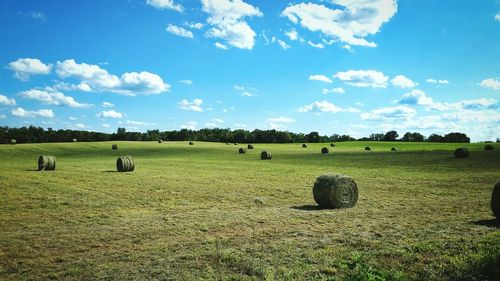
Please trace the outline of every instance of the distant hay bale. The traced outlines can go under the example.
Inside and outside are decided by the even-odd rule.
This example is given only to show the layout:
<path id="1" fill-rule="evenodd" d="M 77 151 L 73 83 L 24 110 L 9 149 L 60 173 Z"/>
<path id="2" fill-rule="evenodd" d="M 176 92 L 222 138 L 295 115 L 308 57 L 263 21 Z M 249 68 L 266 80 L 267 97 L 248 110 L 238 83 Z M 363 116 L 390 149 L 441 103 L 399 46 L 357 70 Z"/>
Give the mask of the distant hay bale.
<path id="1" fill-rule="evenodd" d="M 190 141 L 189 140 L 189 145 L 194 145 L 194 142 Z"/>
<path id="2" fill-rule="evenodd" d="M 326 147 L 324 147 L 321 149 L 321 153 L 324 154 L 328 154 L 329 153 L 329 149 Z"/>
<path id="3" fill-rule="evenodd" d="M 500 219 L 500 181 L 498 181 L 494 187 L 492 193 L 491 204 L 491 208 L 494 215 L 499 221 Z"/>
<path id="4" fill-rule="evenodd" d="M 457 148 L 454 153 L 455 158 L 467 158 L 469 155 L 469 150 L 467 148 L 463 147 L 461 148 Z"/>
<path id="5" fill-rule="evenodd" d="M 483 148 L 488 151 L 494 150 L 494 146 L 490 144 L 488 144 Z"/>
<path id="6" fill-rule="evenodd" d="M 236 143 L 235 141 L 234 145 L 238 145 L 237 141 Z"/>
<path id="7" fill-rule="evenodd" d="M 117 150 L 118 149 L 118 145 L 116 144 L 112 144 L 112 150 Z"/>
<path id="8" fill-rule="evenodd" d="M 397 151 L 397 148 L 393 147 L 392 146 L 391 151 Z"/>
<path id="9" fill-rule="evenodd" d="M 307 148 L 307 144 L 303 143 L 305 144 L 302 144 L 302 148 Z"/>
<path id="10" fill-rule="evenodd" d="M 16 139 L 11 139 L 10 142 L 11 145 L 15 145 L 17 143 Z"/>
<path id="11" fill-rule="evenodd" d="M 271 152 L 266 151 L 262 151 L 261 154 L 261 160 L 270 160 L 272 159 L 272 155 Z"/>
<path id="12" fill-rule="evenodd" d="M 332 143 L 329 145 L 332 147 L 336 147 L 336 144 Z"/>
<path id="13" fill-rule="evenodd" d="M 38 157 L 38 170 L 40 171 L 44 170 L 48 171 L 55 170 L 56 168 L 56 157 L 54 156 L 47 156 L 43 155 Z"/>
<path id="14" fill-rule="evenodd" d="M 365 147 L 365 151 L 371 151 L 371 147 L 367 146 Z"/>
<path id="15" fill-rule="evenodd" d="M 315 202 L 322 208 L 326 208 L 330 209 L 335 208 L 349 208 L 354 206 L 358 199 L 358 189 L 354 180 L 350 177 L 345 175 L 331 174 L 326 174 L 318 177 L 313 187 L 313 194 Z"/>
<path id="16" fill-rule="evenodd" d="M 246 153 L 246 149 L 242 148 L 239 148 L 238 153 L 241 154 L 245 154 Z"/>
<path id="17" fill-rule="evenodd" d="M 230 143 L 228 142 L 226 142 L 226 145 L 230 145 Z"/>
<path id="18" fill-rule="evenodd" d="M 116 164 L 118 172 L 129 172 L 134 171 L 135 167 L 135 164 L 133 158 L 130 156 L 125 156 L 123 157 L 119 157 L 116 162 Z"/>
<path id="19" fill-rule="evenodd" d="M 254 149 L 254 146 L 252 144 L 248 144 L 247 148 L 250 149 Z"/>
<path id="20" fill-rule="evenodd" d="M 164 141 L 162 139 L 158 139 L 158 143 L 162 143 Z"/>
<path id="21" fill-rule="evenodd" d="M 77 139 L 72 139 L 72 142 L 77 142 Z"/>

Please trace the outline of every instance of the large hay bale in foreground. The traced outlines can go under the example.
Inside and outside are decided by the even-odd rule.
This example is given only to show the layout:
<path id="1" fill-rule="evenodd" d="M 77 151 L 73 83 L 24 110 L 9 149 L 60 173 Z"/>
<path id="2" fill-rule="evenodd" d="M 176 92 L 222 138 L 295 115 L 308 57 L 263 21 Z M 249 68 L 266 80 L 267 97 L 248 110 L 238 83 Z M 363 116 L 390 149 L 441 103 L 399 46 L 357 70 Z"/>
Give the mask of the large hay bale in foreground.
<path id="1" fill-rule="evenodd" d="M 498 181 L 494 187 L 492 193 L 491 204 L 491 208 L 494 215 L 499 221 L 500 219 L 500 181 Z"/>
<path id="2" fill-rule="evenodd" d="M 324 154 L 328 154 L 329 153 L 329 149 L 326 147 L 324 147 L 321 149 L 321 153 Z"/>
<path id="3" fill-rule="evenodd" d="M 371 151 L 371 147 L 367 146 L 365 147 L 365 151 Z"/>
<path id="4" fill-rule="evenodd" d="M 262 151 L 261 154 L 261 160 L 271 160 L 272 158 L 272 154 L 270 152 L 266 151 Z"/>
<path id="5" fill-rule="evenodd" d="M 358 189 L 354 180 L 348 176 L 335 174 L 326 174 L 318 177 L 313 187 L 313 193 L 314 199 L 321 208 L 349 208 L 354 206 L 358 199 Z"/>
<path id="6" fill-rule="evenodd" d="M 252 144 L 248 144 L 247 148 L 249 149 L 253 149 L 254 147 Z"/>
<path id="7" fill-rule="evenodd" d="M 38 169 L 39 171 L 46 170 L 48 171 L 55 170 L 56 166 L 56 157 L 54 156 L 47 156 L 43 155 L 38 157 Z"/>
<path id="8" fill-rule="evenodd" d="M 119 172 L 129 172 L 134 171 L 135 167 L 135 163 L 132 157 L 130 156 L 125 156 L 123 157 L 119 157 L 116 162 L 117 170 Z"/>
<path id="9" fill-rule="evenodd" d="M 10 142 L 11 145 L 15 145 L 17 143 L 16 139 L 11 139 Z"/>
<path id="10" fill-rule="evenodd" d="M 488 151 L 494 150 L 494 146 L 491 144 L 487 144 L 484 149 Z"/>
<path id="11" fill-rule="evenodd" d="M 189 145 L 194 145 L 194 142 L 190 141 L 189 140 Z"/>
<path id="12" fill-rule="evenodd" d="M 455 158 L 467 158 L 469 155 L 469 150 L 467 148 L 463 147 L 461 148 L 457 148 L 454 153 Z"/>
<path id="13" fill-rule="evenodd" d="M 307 144 L 303 143 L 305 144 L 302 144 L 302 148 L 307 148 Z"/>
<path id="14" fill-rule="evenodd" d="M 118 149 L 118 145 L 116 144 L 112 144 L 112 150 L 117 150 Z"/>
<path id="15" fill-rule="evenodd" d="M 397 151 L 397 148 L 393 147 L 392 146 L 391 151 Z"/>
<path id="16" fill-rule="evenodd" d="M 238 154 L 245 154 L 246 153 L 246 149 L 242 148 L 239 148 L 238 152 L 240 153 Z"/>

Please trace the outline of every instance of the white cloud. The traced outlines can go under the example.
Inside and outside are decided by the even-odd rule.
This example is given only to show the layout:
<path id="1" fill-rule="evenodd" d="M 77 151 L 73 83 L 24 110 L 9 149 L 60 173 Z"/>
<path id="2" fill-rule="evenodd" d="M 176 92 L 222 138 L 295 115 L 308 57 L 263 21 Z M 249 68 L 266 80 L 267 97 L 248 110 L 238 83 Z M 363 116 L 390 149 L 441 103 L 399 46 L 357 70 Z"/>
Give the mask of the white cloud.
<path id="1" fill-rule="evenodd" d="M 236 129 L 244 129 L 248 127 L 246 124 L 239 123 L 235 123 L 234 125 Z"/>
<path id="2" fill-rule="evenodd" d="M 263 16 L 259 9 L 241 0 L 202 0 L 202 8 L 209 16 L 206 22 L 212 26 L 206 33 L 207 37 L 219 38 L 225 40 L 230 45 L 237 48 L 246 49 L 252 49 L 255 43 L 255 31 L 243 19 L 247 17 Z"/>
<path id="3" fill-rule="evenodd" d="M 416 115 L 416 110 L 410 107 L 404 106 L 397 106 L 395 107 L 387 107 L 375 109 L 369 112 L 361 113 L 361 119 L 364 120 L 376 121 L 389 120 L 406 120 L 411 118 Z"/>
<path id="4" fill-rule="evenodd" d="M 199 112 L 203 112 L 203 110 L 201 107 L 203 100 L 201 99 L 195 99 L 192 101 L 191 102 L 185 99 L 184 99 L 177 105 L 179 105 L 181 109 L 194 111 Z"/>
<path id="5" fill-rule="evenodd" d="M 442 84 L 449 84 L 449 81 L 447 80 L 445 80 L 429 78 L 425 80 L 427 83 Z"/>
<path id="6" fill-rule="evenodd" d="M 202 23 L 196 23 L 190 22 L 186 22 L 185 25 L 190 28 L 193 29 L 198 29 L 198 30 L 203 28 L 204 26 L 204 24 Z"/>
<path id="7" fill-rule="evenodd" d="M 104 101 L 104 102 L 101 103 L 101 106 L 105 108 L 112 108 L 116 106 L 112 103 Z"/>
<path id="8" fill-rule="evenodd" d="M 163 81 L 161 77 L 156 74 L 144 71 L 140 72 L 133 72 L 125 73 L 120 77 L 110 74 L 104 69 L 97 65 L 92 65 L 84 63 L 78 64 L 72 59 L 61 62 L 57 61 L 56 73 L 62 78 L 74 77 L 79 79 L 90 88 L 94 91 L 100 92 L 104 91 L 133 96 L 139 94 L 157 94 L 165 92 L 169 90 L 170 86 Z"/>
<path id="9" fill-rule="evenodd" d="M 227 50 L 228 48 L 227 46 L 219 42 L 215 42 L 214 45 L 215 47 L 220 49 Z"/>
<path id="10" fill-rule="evenodd" d="M 195 121 L 188 121 L 190 122 L 186 122 L 186 123 L 181 125 L 180 127 L 183 129 L 196 130 L 197 124 L 197 122 Z"/>
<path id="11" fill-rule="evenodd" d="M 402 88 L 413 88 L 417 86 L 417 84 L 410 79 L 403 75 L 397 75 L 390 81 L 392 84 L 394 86 Z"/>
<path id="12" fill-rule="evenodd" d="M 291 123 L 295 121 L 291 118 L 282 116 L 281 117 L 269 118 L 268 120 L 269 122 L 278 123 Z"/>
<path id="13" fill-rule="evenodd" d="M 224 120 L 223 120 L 219 118 L 214 118 L 213 121 L 217 123 L 221 124 L 225 123 Z"/>
<path id="14" fill-rule="evenodd" d="M 245 90 L 245 87 L 244 86 L 234 85 L 234 89 L 237 90 L 241 90 L 241 91 Z"/>
<path id="15" fill-rule="evenodd" d="M 349 70 L 345 72 L 339 72 L 333 76 L 343 81 L 352 86 L 359 87 L 385 88 L 387 84 L 388 78 L 381 72 L 373 70 Z"/>
<path id="16" fill-rule="evenodd" d="M 92 90 L 88 84 L 81 82 L 81 83 L 77 85 L 63 82 L 58 82 L 52 86 L 48 86 L 44 88 L 48 91 L 74 91 L 91 92 Z"/>
<path id="17" fill-rule="evenodd" d="M 340 94 L 345 93 L 345 90 L 344 89 L 340 87 L 335 87 L 337 88 L 328 89 L 324 88 L 323 90 L 322 88 L 322 93 L 326 95 L 327 94 L 333 93 Z"/>
<path id="18" fill-rule="evenodd" d="M 320 49 L 324 49 L 325 47 L 326 46 L 322 43 L 313 43 L 312 41 L 308 41 L 308 44 L 313 47 L 316 48 Z"/>
<path id="19" fill-rule="evenodd" d="M 85 129 L 88 127 L 84 124 L 82 123 L 79 123 L 75 124 L 71 127 L 78 129 Z"/>
<path id="20" fill-rule="evenodd" d="M 48 75 L 51 71 L 51 64 L 45 64 L 38 59 L 26 58 L 21 58 L 17 60 L 8 64 L 8 68 L 15 72 L 14 77 L 22 81 L 28 81 L 31 75 L 41 75 L 39 74 Z"/>
<path id="21" fill-rule="evenodd" d="M 193 81 L 191 80 L 180 80 L 179 82 L 184 84 L 189 85 L 193 84 Z"/>
<path id="22" fill-rule="evenodd" d="M 124 117 L 124 114 L 116 111 L 114 110 L 109 110 L 107 111 L 103 111 L 99 112 L 96 116 L 102 118 L 107 118 L 120 119 Z"/>
<path id="23" fill-rule="evenodd" d="M 414 91 L 404 94 L 398 102 L 399 104 L 424 106 L 428 110 L 447 111 L 474 110 L 498 109 L 500 105 L 495 99 L 482 98 L 470 100 L 463 100 L 458 102 L 450 103 L 435 102 L 432 98 L 426 95 L 423 91 L 417 90 L 412 90 Z"/>
<path id="24" fill-rule="evenodd" d="M 71 117 L 70 115 L 69 120 L 74 121 L 78 120 L 79 119 L 75 117 Z"/>
<path id="25" fill-rule="evenodd" d="M 495 20 L 498 21 L 500 21 L 500 14 L 496 14 L 495 16 Z"/>
<path id="26" fill-rule="evenodd" d="M 47 15 L 44 13 L 40 11 L 31 11 L 25 14 L 25 15 L 41 22 L 46 22 L 47 20 Z"/>
<path id="27" fill-rule="evenodd" d="M 241 93 L 241 96 L 250 97 L 255 97 L 256 95 L 249 92 L 247 91 L 245 91 Z"/>
<path id="28" fill-rule="evenodd" d="M 427 96 L 423 91 L 418 90 L 414 90 L 410 92 L 405 94 L 404 94 L 398 102 L 398 103 L 402 104 L 413 105 L 430 106 L 434 104 L 434 102 L 432 98 Z"/>
<path id="29" fill-rule="evenodd" d="M 16 103 L 15 99 L 11 99 L 5 96 L 0 94 L 0 105 L 13 106 L 17 105 L 16 104 Z"/>
<path id="30" fill-rule="evenodd" d="M 110 124 L 104 123 L 100 125 L 105 128 L 109 128 L 112 126 Z"/>
<path id="31" fill-rule="evenodd" d="M 54 116 L 52 109 L 43 109 L 35 111 L 27 111 L 20 107 L 17 108 L 10 111 L 13 116 L 19 117 L 30 118 L 40 117 L 49 118 L 53 118 Z"/>
<path id="32" fill-rule="evenodd" d="M 128 126 L 132 126 L 136 128 L 139 127 L 155 126 L 155 123 L 151 123 L 139 121 L 128 120 L 124 123 Z"/>
<path id="33" fill-rule="evenodd" d="M 294 41 L 299 39 L 299 37 L 298 33 L 295 29 L 291 29 L 291 30 L 285 32 L 285 34 L 290 40 Z"/>
<path id="34" fill-rule="evenodd" d="M 332 83 L 333 81 L 331 79 L 324 75 L 310 75 L 308 79 L 311 80 L 315 81 L 319 81 L 327 83 Z"/>
<path id="35" fill-rule="evenodd" d="M 277 41 L 279 45 L 280 45 L 282 49 L 286 50 L 290 48 L 291 48 L 291 46 L 287 44 L 287 43 L 283 41 L 278 39 Z"/>
<path id="36" fill-rule="evenodd" d="M 52 92 L 34 89 L 29 90 L 21 92 L 18 96 L 28 99 L 36 100 L 49 105 L 64 105 L 76 108 L 88 108 L 92 105 L 83 103 L 78 103 L 73 97 L 67 96 L 60 92 Z"/>
<path id="37" fill-rule="evenodd" d="M 354 113 L 360 111 L 357 109 L 352 107 L 344 108 L 337 106 L 336 105 L 325 100 L 323 101 L 318 101 L 314 102 L 311 104 L 303 106 L 299 108 L 298 109 L 299 112 L 326 112 L 330 113 L 347 112 Z"/>
<path id="38" fill-rule="evenodd" d="M 372 47 L 376 46 L 375 42 L 370 42 L 365 39 L 368 35 L 376 34 L 380 29 L 383 23 L 387 22 L 397 11 L 397 4 L 395 0 L 375 0 L 371 1 L 361 0 L 331 0 L 330 2 L 336 7 L 343 6 L 343 9 L 337 9 L 329 8 L 323 5 L 311 3 L 302 3 L 289 6 L 282 12 L 282 16 L 286 17 L 293 23 L 299 23 L 305 28 L 314 32 L 319 32 L 349 45 L 354 45 Z"/>
<path id="39" fill-rule="evenodd" d="M 159 9 L 169 9 L 181 12 L 185 9 L 179 4 L 175 4 L 174 0 L 147 0 L 146 3 L 147 4 Z"/>
<path id="40" fill-rule="evenodd" d="M 175 35 L 187 38 L 194 38 L 194 36 L 192 32 L 181 27 L 174 25 L 170 24 L 166 27 L 166 31 Z"/>
<path id="41" fill-rule="evenodd" d="M 483 80 L 479 85 L 484 88 L 489 88 L 495 90 L 500 90 L 500 78 L 490 78 Z"/>

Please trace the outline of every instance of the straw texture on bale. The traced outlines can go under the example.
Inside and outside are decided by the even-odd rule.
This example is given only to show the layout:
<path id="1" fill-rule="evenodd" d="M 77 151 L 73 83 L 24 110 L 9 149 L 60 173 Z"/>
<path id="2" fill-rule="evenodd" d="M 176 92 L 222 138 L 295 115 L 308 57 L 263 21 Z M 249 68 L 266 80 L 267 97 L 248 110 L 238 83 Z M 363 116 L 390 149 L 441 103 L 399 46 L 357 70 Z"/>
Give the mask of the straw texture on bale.
<path id="1" fill-rule="evenodd" d="M 489 144 L 487 145 L 486 145 L 484 149 L 488 151 L 494 150 L 494 146 L 490 144 Z"/>
<path id="2" fill-rule="evenodd" d="M 56 160 L 55 156 L 47 156 L 41 155 L 43 156 L 39 156 L 38 161 L 38 170 L 40 171 L 45 170 L 49 171 L 57 169 L 56 168 Z"/>
<path id="3" fill-rule="evenodd" d="M 254 147 L 252 144 L 248 144 L 247 148 L 249 149 L 253 149 Z"/>
<path id="4" fill-rule="evenodd" d="M 354 206 L 358 199 L 358 190 L 357 185 L 353 179 L 345 175 L 327 174 L 318 177 L 313 187 L 313 194 L 315 202 L 322 208 L 326 208 L 330 209 L 335 208 L 349 208 Z"/>
<path id="5" fill-rule="evenodd" d="M 329 153 L 329 149 L 326 147 L 324 147 L 321 149 L 321 153 L 324 154 L 328 154 Z"/>
<path id="6" fill-rule="evenodd" d="M 270 160 L 272 159 L 272 155 L 271 152 L 266 151 L 262 151 L 261 154 L 261 160 Z"/>
<path id="7" fill-rule="evenodd" d="M 135 167 L 135 163 L 132 157 L 130 156 L 125 156 L 123 157 L 119 157 L 116 162 L 116 164 L 118 172 L 129 172 L 134 171 Z"/>
<path id="8" fill-rule="evenodd" d="M 16 144 L 17 143 L 16 139 L 11 139 L 10 142 L 10 144 Z"/>
<path id="9" fill-rule="evenodd" d="M 194 145 L 194 142 L 190 141 L 189 140 L 189 145 Z"/>
<path id="10" fill-rule="evenodd" d="M 491 208 L 494 215 L 499 221 L 500 219 L 500 181 L 498 181 L 494 187 L 492 193 L 491 204 Z"/>
<path id="11" fill-rule="evenodd" d="M 246 153 L 246 149 L 242 148 L 239 148 L 238 152 L 240 153 L 238 154 L 245 154 Z"/>
<path id="12" fill-rule="evenodd" d="M 467 158 L 469 155 L 469 150 L 467 148 L 463 147 L 461 148 L 459 148 L 455 150 L 454 155 L 457 158 Z"/>
<path id="13" fill-rule="evenodd" d="M 162 143 L 163 141 L 164 140 L 160 139 L 159 138 L 158 143 Z"/>
<path id="14" fill-rule="evenodd" d="M 117 150 L 118 149 L 118 145 L 116 144 L 112 144 L 112 150 Z"/>
<path id="15" fill-rule="evenodd" d="M 302 148 L 307 148 L 307 144 L 303 143 L 305 144 L 302 144 Z"/>
<path id="16" fill-rule="evenodd" d="M 393 147 L 392 146 L 391 151 L 397 151 L 397 148 Z"/>
<path id="17" fill-rule="evenodd" d="M 371 151 L 371 149 L 368 145 L 367 147 L 365 147 L 366 152 L 367 151 Z"/>

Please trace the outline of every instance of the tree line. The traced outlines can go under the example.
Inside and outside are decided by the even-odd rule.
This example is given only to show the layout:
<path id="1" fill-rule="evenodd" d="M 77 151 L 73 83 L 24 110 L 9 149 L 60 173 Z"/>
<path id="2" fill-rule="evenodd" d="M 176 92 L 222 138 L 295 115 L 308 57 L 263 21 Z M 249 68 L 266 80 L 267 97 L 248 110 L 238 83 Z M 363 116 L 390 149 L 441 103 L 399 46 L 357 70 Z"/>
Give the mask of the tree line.
<path id="1" fill-rule="evenodd" d="M 76 140 L 83 142 L 106 141 L 122 140 L 131 141 L 154 141 L 158 140 L 173 141 L 187 141 L 230 142 L 253 143 L 304 143 L 356 141 L 392 141 L 415 142 L 450 142 L 469 143 L 470 139 L 465 133 L 454 132 L 444 135 L 432 134 L 427 137 L 417 132 L 407 132 L 401 138 L 396 131 L 390 131 L 383 134 L 371 134 L 370 136 L 356 139 L 348 135 L 344 135 L 334 134 L 329 136 L 325 135 L 321 135 L 317 132 L 311 132 L 307 134 L 284 131 L 272 130 L 255 130 L 251 131 L 243 130 L 236 130 L 217 128 L 208 128 L 197 130 L 192 130 L 186 129 L 169 131 L 149 130 L 145 132 L 129 132 L 124 128 L 118 128 L 116 133 L 107 133 L 77 130 L 53 130 L 52 128 L 44 129 L 40 127 L 33 126 L 17 128 L 3 127 L 0 126 L 0 143 L 10 143 L 12 139 L 19 143 L 69 142 Z"/>

